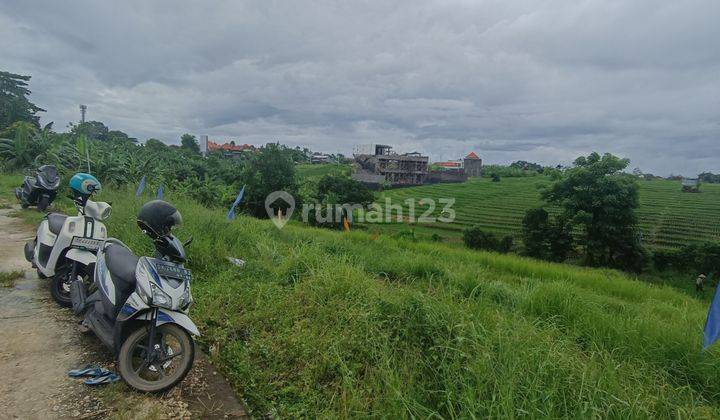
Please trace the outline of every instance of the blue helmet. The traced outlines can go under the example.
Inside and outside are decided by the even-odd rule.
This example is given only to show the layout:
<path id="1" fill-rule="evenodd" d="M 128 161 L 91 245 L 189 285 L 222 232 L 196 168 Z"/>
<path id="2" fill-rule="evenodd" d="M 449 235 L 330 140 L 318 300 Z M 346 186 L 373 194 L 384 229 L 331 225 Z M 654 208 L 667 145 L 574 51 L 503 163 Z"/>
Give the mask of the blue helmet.
<path id="1" fill-rule="evenodd" d="M 93 176 L 89 174 L 85 173 L 76 173 L 70 180 L 69 185 L 71 189 L 75 195 L 87 198 L 93 193 L 101 190 L 101 185 L 99 181 Z"/>

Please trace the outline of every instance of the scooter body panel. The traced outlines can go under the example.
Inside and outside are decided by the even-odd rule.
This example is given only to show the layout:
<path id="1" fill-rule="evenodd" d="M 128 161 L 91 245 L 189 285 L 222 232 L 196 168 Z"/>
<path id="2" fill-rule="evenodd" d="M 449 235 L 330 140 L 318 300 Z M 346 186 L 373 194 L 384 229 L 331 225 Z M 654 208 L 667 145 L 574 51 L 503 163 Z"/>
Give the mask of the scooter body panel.
<path id="1" fill-rule="evenodd" d="M 38 229 L 37 238 L 37 244 L 34 256 L 34 262 L 38 268 L 45 276 L 50 277 L 54 275 L 56 270 L 58 261 L 66 256 L 74 237 L 78 237 L 100 239 L 106 239 L 107 235 L 107 229 L 103 223 L 90 217 L 79 215 L 80 216 L 67 217 L 59 234 L 55 235 L 50 231 L 48 221 L 43 219 Z"/>
<path id="2" fill-rule="evenodd" d="M 96 262 L 96 254 L 89 251 L 75 248 L 70 248 L 66 254 L 66 258 L 76 261 L 81 264 L 88 266 Z"/>
<path id="3" fill-rule="evenodd" d="M 97 255 L 94 277 L 94 280 L 97 285 L 100 292 L 112 305 L 115 305 L 115 287 L 110 274 L 107 268 L 104 251 L 103 250 L 105 245 L 104 243 Z"/>
<path id="4" fill-rule="evenodd" d="M 91 306 L 86 314 L 87 323 L 95 332 L 96 328 L 103 330 L 96 332 L 105 342 L 112 328 L 113 344 L 109 346 L 117 352 L 119 348 L 124 326 L 131 321 L 144 321 L 151 322 L 155 318 L 157 325 L 172 323 L 176 324 L 192 335 L 199 336 L 200 332 L 197 327 L 187 314 L 188 305 L 183 304 L 186 309 L 180 309 L 183 295 L 189 297 L 190 281 L 177 281 L 171 286 L 167 278 L 160 276 L 157 272 L 156 263 L 169 263 L 148 257 L 140 257 L 135 272 L 136 282 L 134 291 L 122 302 L 118 302 L 119 297 L 111 275 L 107 267 L 105 252 L 106 246 L 124 246 L 111 238 L 102 244 L 96 256 L 94 278 L 100 298 Z M 153 288 L 161 288 L 166 295 L 171 298 L 173 309 L 151 305 Z M 114 316 L 113 326 L 109 327 L 108 322 L 99 322 Z M 121 305 L 119 309 L 114 309 Z"/>

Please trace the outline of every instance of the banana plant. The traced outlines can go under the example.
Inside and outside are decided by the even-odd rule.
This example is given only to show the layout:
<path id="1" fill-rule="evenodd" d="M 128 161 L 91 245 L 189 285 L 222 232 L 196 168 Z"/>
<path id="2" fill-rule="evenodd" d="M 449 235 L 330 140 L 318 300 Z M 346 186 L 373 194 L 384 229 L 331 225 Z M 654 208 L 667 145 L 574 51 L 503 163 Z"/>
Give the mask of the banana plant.
<path id="1" fill-rule="evenodd" d="M 38 130 L 33 124 L 26 122 L 16 122 L 11 128 L 14 133 L 14 138 L 10 139 L 6 138 L 0 140 L 0 157 L 5 161 L 7 166 L 11 168 L 18 169 L 32 166 L 38 162 L 46 159 L 50 160 L 53 158 L 52 153 L 53 142 L 52 137 L 52 123 L 46 125 L 42 130 Z"/>

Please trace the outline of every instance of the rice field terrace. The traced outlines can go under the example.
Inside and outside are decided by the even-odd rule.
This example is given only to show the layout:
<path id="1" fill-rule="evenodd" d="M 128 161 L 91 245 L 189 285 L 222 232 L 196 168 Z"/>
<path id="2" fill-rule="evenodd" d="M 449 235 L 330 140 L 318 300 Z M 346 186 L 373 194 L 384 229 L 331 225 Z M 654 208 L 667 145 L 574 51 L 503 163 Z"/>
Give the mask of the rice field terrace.
<path id="1" fill-rule="evenodd" d="M 386 197 L 390 198 L 393 204 L 401 204 L 406 212 L 409 204 L 404 201 L 413 198 L 417 215 L 428 208 L 417 202 L 423 198 L 455 198 L 456 220 L 452 223 L 412 224 L 419 236 L 426 236 L 435 233 L 443 237 L 457 240 L 461 235 L 462 229 L 476 225 L 498 234 L 518 236 L 521 231 L 521 222 L 526 210 L 541 205 L 539 188 L 552 182 L 546 177 L 530 177 L 526 178 L 503 178 L 500 183 L 483 178 L 474 178 L 463 184 L 439 184 L 389 190 L 380 194 L 376 202 L 383 204 Z M 702 184 L 700 193 L 682 193 L 678 181 L 655 180 L 651 181 L 640 181 L 640 206 L 637 212 L 645 243 L 650 247 L 661 248 L 673 248 L 693 241 L 720 240 L 720 185 Z M 407 230 L 408 223 L 369 226 L 369 230 L 394 231 Z M 433 216 L 439 216 L 443 206 L 439 205 L 433 211 Z"/>

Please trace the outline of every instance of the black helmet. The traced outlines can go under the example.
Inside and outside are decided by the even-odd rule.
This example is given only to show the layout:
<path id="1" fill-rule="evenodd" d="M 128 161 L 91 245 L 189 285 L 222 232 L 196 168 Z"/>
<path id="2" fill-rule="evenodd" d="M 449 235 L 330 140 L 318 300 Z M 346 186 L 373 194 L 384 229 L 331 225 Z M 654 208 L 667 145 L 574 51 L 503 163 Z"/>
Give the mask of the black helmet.
<path id="1" fill-rule="evenodd" d="M 170 204 L 161 200 L 154 200 L 143 205 L 139 212 L 137 219 L 138 227 L 154 239 L 164 236 L 169 235 L 172 227 L 181 224 L 182 218 L 178 210 Z"/>

